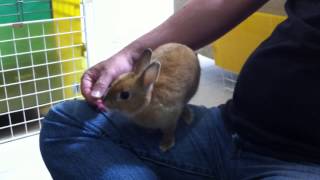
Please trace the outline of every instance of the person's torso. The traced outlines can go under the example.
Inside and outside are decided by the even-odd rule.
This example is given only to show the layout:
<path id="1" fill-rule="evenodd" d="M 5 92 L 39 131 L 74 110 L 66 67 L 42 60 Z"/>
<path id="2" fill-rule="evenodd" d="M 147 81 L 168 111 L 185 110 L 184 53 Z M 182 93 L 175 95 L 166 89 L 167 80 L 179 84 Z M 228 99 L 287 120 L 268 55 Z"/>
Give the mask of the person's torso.
<path id="1" fill-rule="evenodd" d="M 317 157 L 320 163 L 320 0 L 288 0 L 286 7 L 288 18 L 285 22 L 279 25 L 269 39 L 262 43 L 246 62 L 239 76 L 237 84 L 235 88 L 233 99 L 223 106 L 223 110 L 227 120 L 240 135 L 252 142 L 269 148 L 275 151 L 281 151 L 285 153 L 299 154 L 303 156 Z M 315 154 L 319 151 L 319 155 Z"/>

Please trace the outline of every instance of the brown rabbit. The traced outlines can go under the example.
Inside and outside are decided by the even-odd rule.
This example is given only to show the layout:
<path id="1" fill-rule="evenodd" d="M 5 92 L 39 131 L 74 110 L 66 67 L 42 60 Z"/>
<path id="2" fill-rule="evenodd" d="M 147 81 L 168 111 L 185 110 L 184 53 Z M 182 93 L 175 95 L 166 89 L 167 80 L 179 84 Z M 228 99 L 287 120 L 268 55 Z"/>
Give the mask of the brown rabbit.
<path id="1" fill-rule="evenodd" d="M 196 92 L 198 87 L 200 75 L 200 67 L 198 59 L 193 50 L 184 45 L 175 43 L 167 43 L 155 49 L 153 53 L 150 49 L 145 50 L 135 65 L 133 72 L 128 73 L 121 76 L 112 83 L 111 87 L 104 100 L 106 107 L 111 110 L 117 110 L 125 114 L 134 122 L 142 127 L 154 129 L 159 129 L 164 133 L 160 144 L 160 150 L 165 151 L 174 146 L 175 142 L 175 131 L 177 122 L 180 117 L 185 120 L 189 125 L 192 121 L 192 112 L 185 106 Z"/>

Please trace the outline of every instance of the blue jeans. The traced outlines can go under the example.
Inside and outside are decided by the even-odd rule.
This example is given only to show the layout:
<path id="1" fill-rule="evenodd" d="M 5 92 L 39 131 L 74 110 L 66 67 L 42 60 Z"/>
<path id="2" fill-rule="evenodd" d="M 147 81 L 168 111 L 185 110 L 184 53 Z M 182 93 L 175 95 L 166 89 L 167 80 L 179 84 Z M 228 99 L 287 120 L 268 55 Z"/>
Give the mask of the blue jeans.
<path id="1" fill-rule="evenodd" d="M 44 120 L 40 136 L 40 145 L 42 156 L 49 171 L 54 179 L 74 179 L 78 180 L 85 179 L 108 179 L 115 180 L 119 179 L 130 180 L 177 179 L 189 180 L 202 179 L 220 179 L 224 180 L 231 179 L 315 179 L 320 179 L 320 165 L 305 162 L 301 163 L 286 161 L 243 150 L 238 142 L 240 137 L 226 128 L 222 119 L 219 108 L 208 108 L 190 105 L 194 115 L 194 122 L 189 126 L 183 121 L 179 122 L 176 133 L 176 145 L 167 152 L 162 152 L 159 148 L 159 143 L 161 136 L 161 132 L 149 132 L 127 121 L 125 117 L 115 113 L 102 113 L 89 105 L 84 101 L 76 100 L 61 103 L 53 107 Z"/>

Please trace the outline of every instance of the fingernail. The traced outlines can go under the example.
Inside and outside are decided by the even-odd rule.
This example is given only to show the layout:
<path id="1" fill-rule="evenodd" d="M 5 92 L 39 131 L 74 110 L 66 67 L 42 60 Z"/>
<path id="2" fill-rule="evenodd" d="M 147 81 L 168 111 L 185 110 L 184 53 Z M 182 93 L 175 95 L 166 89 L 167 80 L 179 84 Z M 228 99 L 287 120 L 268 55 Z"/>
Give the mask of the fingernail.
<path id="1" fill-rule="evenodd" d="M 98 91 L 94 91 L 90 94 L 94 97 L 97 98 L 101 98 L 102 97 L 102 93 Z"/>

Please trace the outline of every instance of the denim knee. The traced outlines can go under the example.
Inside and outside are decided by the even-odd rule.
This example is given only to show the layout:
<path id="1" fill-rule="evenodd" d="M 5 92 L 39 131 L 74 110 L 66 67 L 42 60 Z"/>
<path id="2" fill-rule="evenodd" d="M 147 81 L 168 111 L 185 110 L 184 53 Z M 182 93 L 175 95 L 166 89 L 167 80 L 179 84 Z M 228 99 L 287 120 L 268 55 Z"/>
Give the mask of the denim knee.
<path id="1" fill-rule="evenodd" d="M 42 127 L 40 135 L 40 142 L 44 138 L 50 138 L 59 136 L 60 137 L 67 137 L 71 135 L 81 135 L 81 133 L 91 134 L 93 133 L 97 134 L 101 134 L 100 131 L 93 127 L 91 122 L 99 118 L 101 115 L 100 111 L 83 100 L 70 100 L 54 105 L 50 110 L 42 122 Z"/>
<path id="2" fill-rule="evenodd" d="M 70 123 L 70 119 L 72 121 L 76 121 L 81 124 L 91 119 L 96 117 L 99 112 L 96 108 L 88 104 L 86 101 L 82 100 L 70 100 L 55 105 L 52 107 L 45 118 L 45 121 L 54 121 L 62 123 Z"/>

